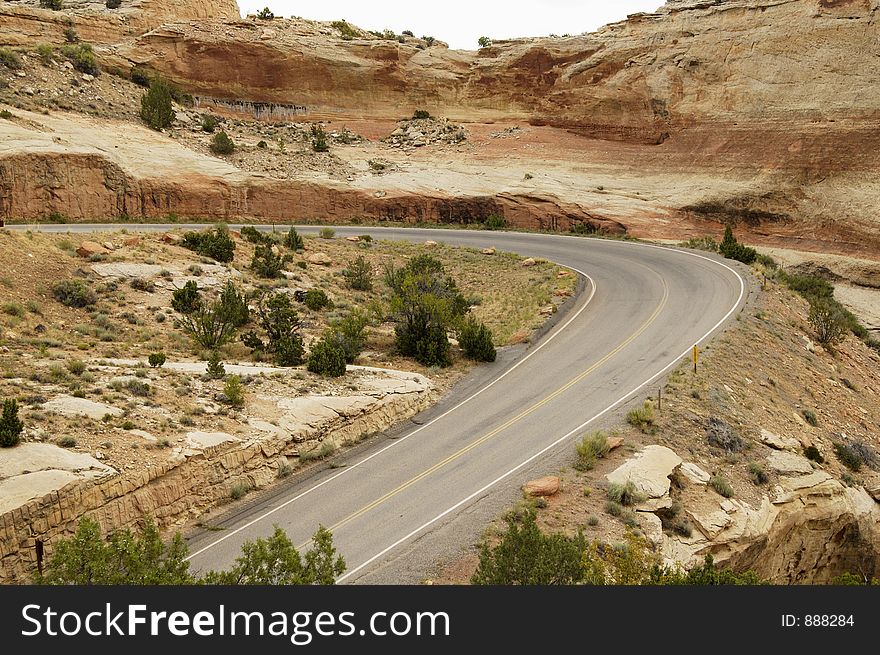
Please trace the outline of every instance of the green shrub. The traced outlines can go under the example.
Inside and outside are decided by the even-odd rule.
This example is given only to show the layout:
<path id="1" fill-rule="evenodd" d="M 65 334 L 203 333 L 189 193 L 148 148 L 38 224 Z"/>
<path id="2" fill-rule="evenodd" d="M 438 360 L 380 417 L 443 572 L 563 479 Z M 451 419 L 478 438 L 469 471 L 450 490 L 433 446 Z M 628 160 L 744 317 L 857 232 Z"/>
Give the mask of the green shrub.
<path id="1" fill-rule="evenodd" d="M 478 46 L 481 48 L 486 48 L 491 46 L 492 42 L 490 38 L 486 36 L 482 36 L 478 38 Z"/>
<path id="2" fill-rule="evenodd" d="M 311 132 L 312 138 L 311 142 L 313 151 L 319 153 L 328 152 L 329 150 L 326 133 L 321 125 L 313 124 L 311 128 Z"/>
<path id="3" fill-rule="evenodd" d="M 67 361 L 66 366 L 67 370 L 73 375 L 77 376 L 81 376 L 86 370 L 86 365 L 83 361 L 76 359 L 72 359 Z"/>
<path id="4" fill-rule="evenodd" d="M 172 106 L 172 98 L 169 85 L 160 77 L 155 77 L 150 80 L 149 88 L 142 97 L 140 115 L 141 119 L 154 130 L 158 131 L 170 127 L 175 119 L 175 113 Z"/>
<path id="5" fill-rule="evenodd" d="M 607 490 L 607 498 L 611 501 L 627 507 L 639 502 L 646 500 L 644 495 L 637 491 L 635 485 L 632 481 L 628 481 L 624 484 L 616 483 L 610 483 Z"/>
<path id="6" fill-rule="evenodd" d="M 744 246 L 737 241 L 733 234 L 732 228 L 729 224 L 725 229 L 725 233 L 722 241 L 719 247 L 719 251 L 724 257 L 736 260 L 746 264 L 750 264 L 754 262 L 757 257 L 757 251 L 752 248 Z"/>
<path id="7" fill-rule="evenodd" d="M 642 407 L 631 410 L 627 415 L 627 422 L 631 425 L 643 431 L 644 432 L 654 424 L 655 419 L 653 403 L 649 400 L 645 400 Z"/>
<path id="8" fill-rule="evenodd" d="M 0 64 L 10 69 L 16 70 L 22 67 L 21 59 L 18 54 L 13 51 L 6 48 L 0 48 Z"/>
<path id="9" fill-rule="evenodd" d="M 325 227 L 319 231 L 319 237 L 323 239 L 333 239 L 335 236 L 335 231 L 333 228 Z"/>
<path id="10" fill-rule="evenodd" d="M 706 251 L 713 252 L 718 252 L 719 248 L 718 244 L 713 237 L 705 236 L 703 237 L 698 237 L 692 238 L 687 241 L 680 243 L 679 246 L 682 247 Z"/>
<path id="11" fill-rule="evenodd" d="M 40 7 L 50 9 L 56 11 L 64 8 L 63 0 L 40 0 Z"/>
<path id="12" fill-rule="evenodd" d="M 98 76 L 101 73 L 91 45 L 86 43 L 81 43 L 77 45 L 67 45 L 62 48 L 62 54 L 71 61 L 75 69 L 82 73 Z"/>
<path id="13" fill-rule="evenodd" d="M 259 140 L 257 144 L 257 148 L 264 149 L 265 149 L 269 146 L 265 140 Z"/>
<path id="14" fill-rule="evenodd" d="M 54 48 L 49 44 L 38 44 L 35 49 L 36 53 L 44 64 L 48 64 L 52 62 L 54 54 Z M 2 60 L 2 55 L 0 55 L 0 60 Z"/>
<path id="15" fill-rule="evenodd" d="M 346 361 L 345 352 L 338 343 L 332 340 L 322 339 L 313 346 L 307 362 L 307 368 L 310 372 L 329 377 L 339 377 L 346 374 Z"/>
<path id="16" fill-rule="evenodd" d="M 150 367 L 157 368 L 161 367 L 165 364 L 166 360 L 166 355 L 162 352 L 156 352 L 148 355 L 148 363 Z"/>
<path id="17" fill-rule="evenodd" d="M 225 382 L 223 394 L 226 403 L 233 407 L 239 408 L 244 406 L 244 390 L 239 375 L 230 375 Z"/>
<path id="18" fill-rule="evenodd" d="M 251 268 L 255 274 L 261 277 L 271 279 L 280 277 L 283 269 L 284 262 L 281 256 L 275 253 L 272 246 L 268 245 L 258 245 L 255 250 L 251 263 Z"/>
<path id="19" fill-rule="evenodd" d="M 359 256 L 354 261 L 350 262 L 348 267 L 341 272 L 346 281 L 347 285 L 350 289 L 369 292 L 373 290 L 372 271 L 369 265 L 363 256 Z"/>
<path id="20" fill-rule="evenodd" d="M 85 281 L 77 279 L 70 279 L 57 282 L 52 289 L 54 297 L 65 306 L 76 308 L 83 308 L 93 306 L 97 301 L 97 295 Z"/>
<path id="21" fill-rule="evenodd" d="M 469 317 L 463 324 L 459 332 L 459 344 L 463 351 L 466 357 L 475 361 L 488 362 L 494 362 L 497 355 L 491 331 L 482 323 L 477 322 L 473 317 Z"/>
<path id="22" fill-rule="evenodd" d="M 243 226 L 240 231 L 241 237 L 253 244 L 268 244 L 270 245 L 274 243 L 274 239 L 269 235 L 260 231 L 252 226 Z"/>
<path id="23" fill-rule="evenodd" d="M 837 457 L 841 463 L 854 472 L 860 471 L 864 462 L 859 453 L 849 445 L 841 442 L 834 442 L 833 446 Z"/>
<path id="24" fill-rule="evenodd" d="M 70 436 L 64 436 L 57 440 L 57 445 L 64 448 L 73 448 L 77 446 L 77 440 Z"/>
<path id="25" fill-rule="evenodd" d="M 200 309 L 202 302 L 196 281 L 189 280 L 182 288 L 178 289 L 173 292 L 171 305 L 174 310 L 185 315 L 190 315 Z"/>
<path id="26" fill-rule="evenodd" d="M 723 476 L 717 474 L 710 477 L 709 485 L 712 489 L 725 498 L 730 498 L 734 496 L 734 491 L 730 484 Z"/>
<path id="27" fill-rule="evenodd" d="M 202 115 L 201 124 L 201 128 L 203 132 L 210 133 L 214 133 L 216 128 L 218 124 L 218 120 L 213 116 L 209 114 Z"/>
<path id="28" fill-rule="evenodd" d="M 824 458 L 820 452 L 816 447 L 811 445 L 804 449 L 804 454 L 807 458 L 820 464 L 824 463 Z"/>
<path id="29" fill-rule="evenodd" d="M 20 318 L 25 315 L 25 307 L 19 303 L 13 302 L 8 302 L 3 304 L 0 308 L 4 314 Z"/>
<path id="30" fill-rule="evenodd" d="M 211 152 L 218 155 L 228 155 L 235 151 L 235 144 L 225 131 L 221 130 L 220 132 L 215 133 L 211 141 L 210 148 Z"/>
<path id="31" fill-rule="evenodd" d="M 576 444 L 577 460 L 575 466 L 578 471 L 587 471 L 593 468 L 597 459 L 603 458 L 608 454 L 609 450 L 608 439 L 604 432 L 597 431 L 592 433 L 584 435 L 580 441 Z"/>
<path id="32" fill-rule="evenodd" d="M 212 230 L 197 232 L 186 232 L 181 245 L 202 255 L 213 259 L 219 262 L 230 262 L 234 259 L 235 244 L 225 226 L 221 225 Z"/>
<path id="33" fill-rule="evenodd" d="M 761 485 L 765 484 L 770 480 L 768 475 L 761 465 L 755 462 L 751 462 L 748 467 L 749 475 L 752 481 L 756 485 Z"/>
<path id="34" fill-rule="evenodd" d="M 296 251 L 304 249 L 304 243 L 303 238 L 299 235 L 294 227 L 291 227 L 285 237 L 284 245 L 291 250 Z"/>
<path id="35" fill-rule="evenodd" d="M 15 117 L 13 113 L 8 110 L 4 109 L 0 111 L 0 119 L 9 120 L 13 119 Z"/>
<path id="36" fill-rule="evenodd" d="M 331 26 L 339 31 L 344 40 L 351 40 L 351 39 L 359 36 L 358 32 L 350 25 L 345 20 L 331 22 Z"/>
<path id="37" fill-rule="evenodd" d="M 105 7 L 112 10 L 114 9 L 118 9 L 121 5 L 122 4 L 122 0 L 106 0 Z"/>
<path id="38" fill-rule="evenodd" d="M 257 13 L 257 18 L 263 20 L 273 20 L 275 16 L 273 12 L 267 7 L 264 8 Z"/>
<path id="39" fill-rule="evenodd" d="M 18 405 L 16 399 L 6 399 L 3 403 L 2 415 L 0 415 L 0 447 L 6 448 L 15 446 L 19 443 L 24 426 L 22 421 L 18 417 Z"/>
<path id="40" fill-rule="evenodd" d="M 147 397 L 152 394 L 152 390 L 149 384 L 139 379 L 130 379 L 125 383 L 125 387 L 132 395 L 140 397 Z"/>
<path id="41" fill-rule="evenodd" d="M 430 119 L 430 113 L 426 110 L 416 110 L 413 115 L 413 119 L 419 120 L 426 119 Z"/>
<path id="42" fill-rule="evenodd" d="M 79 42 L 79 36 L 77 32 L 73 26 L 68 26 L 63 32 L 63 34 L 67 43 L 72 44 Z"/>
<path id="43" fill-rule="evenodd" d="M 358 311 L 353 311 L 344 318 L 331 324 L 331 328 L 325 335 L 324 339 L 339 346 L 345 354 L 345 362 L 351 365 L 357 358 L 363 349 L 365 341 L 364 330 L 367 324 L 367 317 Z"/>
<path id="44" fill-rule="evenodd" d="M 816 413 L 811 409 L 805 408 L 801 412 L 806 422 L 810 425 L 814 427 L 818 427 L 818 419 Z"/>
<path id="45" fill-rule="evenodd" d="M 320 289 L 309 289 L 305 295 L 304 304 L 311 310 L 318 311 L 332 305 L 332 303 L 324 291 Z"/>
<path id="46" fill-rule="evenodd" d="M 130 80 L 135 84 L 144 88 L 150 88 L 151 84 L 151 73 L 146 69 L 138 67 L 133 67 L 130 72 Z M 170 91 L 169 96 L 170 98 Z"/>
<path id="47" fill-rule="evenodd" d="M 490 215 L 484 222 L 484 227 L 488 230 L 502 230 L 508 227 L 508 223 L 504 217 L 495 215 Z"/>
<path id="48" fill-rule="evenodd" d="M 134 289 L 140 291 L 148 293 L 153 293 L 155 290 L 155 283 L 150 280 L 142 278 L 133 278 L 130 282 L 130 286 Z"/>
<path id="49" fill-rule="evenodd" d="M 852 323 L 836 302 L 818 299 L 811 302 L 808 319 L 814 329 L 817 341 L 824 346 L 832 346 L 843 339 L 847 332 L 852 329 Z"/>
<path id="50" fill-rule="evenodd" d="M 238 483 L 233 485 L 230 491 L 230 497 L 234 500 L 239 500 L 248 494 L 252 490 L 252 486 L 248 483 Z"/>
<path id="51" fill-rule="evenodd" d="M 207 361 L 207 376 L 211 379 L 221 379 L 225 377 L 225 368 L 221 360 L 217 351 L 212 351 Z"/>

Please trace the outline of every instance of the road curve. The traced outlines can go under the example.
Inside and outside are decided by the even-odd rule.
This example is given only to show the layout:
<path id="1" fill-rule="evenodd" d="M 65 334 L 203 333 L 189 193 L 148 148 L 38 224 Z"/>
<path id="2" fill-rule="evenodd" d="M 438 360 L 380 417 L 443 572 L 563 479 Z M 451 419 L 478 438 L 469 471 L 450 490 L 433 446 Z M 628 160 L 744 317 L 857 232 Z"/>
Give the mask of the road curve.
<path id="1" fill-rule="evenodd" d="M 332 528 L 336 545 L 349 566 L 340 582 L 357 582 L 400 550 L 443 526 L 453 525 L 461 514 L 499 489 L 521 486 L 525 470 L 562 449 L 591 424 L 648 392 L 648 385 L 670 371 L 697 344 L 708 340 L 746 301 L 747 288 L 744 279 L 730 264 L 702 254 L 643 244 L 555 235 L 453 230 L 355 228 L 335 228 L 338 235 L 371 234 L 377 238 L 423 241 L 431 239 L 453 245 L 498 249 L 551 260 L 577 271 L 589 279 L 585 290 L 561 322 L 513 363 L 507 357 L 492 366 L 489 382 L 421 425 L 337 458 L 343 468 L 330 468 L 291 483 L 285 490 L 227 516 L 220 532 L 197 533 L 190 541 L 191 561 L 196 570 L 228 567 L 239 553 L 243 541 L 269 535 L 276 524 L 284 529 L 298 545 L 306 543 L 319 524 Z M 110 229 L 108 225 L 12 226 L 56 232 L 81 232 Z M 170 225 L 124 225 L 127 230 L 168 230 Z"/>

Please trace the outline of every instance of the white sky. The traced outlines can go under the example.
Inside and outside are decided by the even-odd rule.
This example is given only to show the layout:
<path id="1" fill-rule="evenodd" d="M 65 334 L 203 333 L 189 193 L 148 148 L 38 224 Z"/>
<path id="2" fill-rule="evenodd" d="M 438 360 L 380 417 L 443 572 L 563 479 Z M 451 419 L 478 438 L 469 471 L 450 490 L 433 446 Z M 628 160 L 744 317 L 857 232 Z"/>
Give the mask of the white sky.
<path id="1" fill-rule="evenodd" d="M 294 15 L 313 20 L 346 20 L 364 29 L 381 30 L 387 28 L 399 33 L 407 29 L 417 36 L 430 35 L 447 42 L 455 49 L 476 49 L 478 37 L 503 38 L 573 34 L 592 31 L 608 23 L 624 19 L 629 14 L 642 11 L 650 12 L 665 4 L 663 0 L 436 0 L 323 0 L 319 2 L 298 0 L 237 0 L 242 14 L 253 13 L 267 6 L 278 16 L 288 17 Z"/>

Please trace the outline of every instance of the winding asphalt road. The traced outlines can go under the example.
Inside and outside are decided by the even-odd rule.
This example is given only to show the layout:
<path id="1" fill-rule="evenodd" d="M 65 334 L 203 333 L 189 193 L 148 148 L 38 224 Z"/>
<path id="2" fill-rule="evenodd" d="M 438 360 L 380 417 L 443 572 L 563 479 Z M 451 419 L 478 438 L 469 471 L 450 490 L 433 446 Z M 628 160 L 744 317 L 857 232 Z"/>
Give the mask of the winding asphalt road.
<path id="1" fill-rule="evenodd" d="M 448 535 L 462 515 L 499 490 L 519 488 L 527 472 L 566 448 L 588 427 L 652 391 L 654 383 L 732 318 L 747 298 L 746 282 L 729 263 L 696 253 L 635 243 L 554 235 L 451 230 L 336 228 L 338 236 L 369 233 L 378 238 L 420 241 L 431 239 L 454 245 L 495 248 L 554 261 L 586 276 L 585 290 L 559 323 L 540 340 L 513 360 L 509 356 L 483 370 L 485 383 L 442 409 L 364 448 L 340 455 L 334 462 L 342 467 L 325 469 L 286 485 L 284 489 L 220 519 L 223 530 L 198 533 L 190 540 L 191 562 L 196 570 L 228 567 L 239 553 L 243 541 L 269 535 L 275 525 L 284 528 L 296 544 L 305 544 L 320 523 L 330 528 L 349 567 L 340 582 L 363 581 L 402 551 L 430 544 L 432 533 L 443 528 Z M 76 232 L 108 229 L 108 225 L 54 225 L 40 227 L 43 231 Z M 127 230 L 168 230 L 168 225 L 124 225 Z M 395 581 L 393 573 L 382 581 Z"/>

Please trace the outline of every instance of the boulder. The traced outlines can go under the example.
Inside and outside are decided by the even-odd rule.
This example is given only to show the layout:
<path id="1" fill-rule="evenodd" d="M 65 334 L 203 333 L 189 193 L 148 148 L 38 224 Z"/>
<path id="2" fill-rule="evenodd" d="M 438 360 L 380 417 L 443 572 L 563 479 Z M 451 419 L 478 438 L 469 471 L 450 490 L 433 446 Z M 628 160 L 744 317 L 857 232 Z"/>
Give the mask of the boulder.
<path id="1" fill-rule="evenodd" d="M 537 261 L 533 258 L 528 258 L 524 260 L 523 260 L 521 264 L 524 267 L 531 267 L 536 265 Z"/>
<path id="2" fill-rule="evenodd" d="M 98 255 L 108 254 L 110 251 L 100 244 L 92 241 L 85 241 L 80 244 L 76 251 L 77 255 L 84 258 L 89 258 Z"/>
<path id="3" fill-rule="evenodd" d="M 660 498 L 668 494 L 671 484 L 670 476 L 676 468 L 682 464 L 682 459 L 673 451 L 667 447 L 656 445 L 649 445 L 639 452 L 632 458 L 606 476 L 609 483 L 625 484 L 631 481 L 639 492 L 643 493 L 649 498 Z"/>
<path id="4" fill-rule="evenodd" d="M 496 254 L 497 250 L 493 247 L 489 247 L 491 248 L 485 248 L 480 252 L 485 255 L 492 255 Z"/>
<path id="5" fill-rule="evenodd" d="M 798 440 L 791 438 L 780 436 L 762 428 L 760 434 L 760 438 L 761 442 L 768 446 L 777 450 L 795 450 L 800 449 L 801 444 Z"/>
<path id="6" fill-rule="evenodd" d="M 684 477 L 692 484 L 707 485 L 711 478 L 710 474 L 695 464 L 694 463 L 686 462 L 679 467 L 679 470 Z"/>
<path id="7" fill-rule="evenodd" d="M 123 410 L 103 403 L 93 401 L 83 398 L 78 398 L 71 396 L 61 395 L 48 401 L 42 405 L 43 409 L 55 412 L 62 415 L 74 417 L 82 416 L 96 420 L 101 420 L 107 414 L 117 417 L 123 415 Z"/>
<path id="8" fill-rule="evenodd" d="M 663 532 L 662 521 L 656 514 L 650 513 L 639 513 L 640 521 L 645 537 L 650 544 L 656 547 L 662 544 L 663 540 Z"/>
<path id="9" fill-rule="evenodd" d="M 435 241 L 431 240 L 428 240 L 424 242 L 425 247 L 426 246 L 431 247 L 437 246 L 439 244 Z"/>
<path id="10" fill-rule="evenodd" d="M 126 237 L 123 241 L 124 246 L 129 247 L 133 247 L 139 245 L 140 241 L 140 237 L 134 236 L 129 236 L 131 237 Z"/>
<path id="11" fill-rule="evenodd" d="M 608 437 L 606 442 L 608 447 L 609 451 L 615 450 L 620 447 L 624 444 L 624 438 L 619 436 L 612 436 Z"/>
<path id="12" fill-rule="evenodd" d="M 323 266 L 328 266 L 332 264 L 332 260 L 326 253 L 322 252 L 316 252 L 308 257 L 307 261 L 311 264 Z"/>
<path id="13" fill-rule="evenodd" d="M 110 242 L 104 242 L 101 244 L 106 250 L 111 251 L 115 250 L 115 246 Z"/>
<path id="14" fill-rule="evenodd" d="M 165 243 L 172 245 L 178 245 L 182 242 L 183 238 L 179 235 L 168 232 L 162 235 L 161 240 Z"/>
<path id="15" fill-rule="evenodd" d="M 525 494 L 535 497 L 547 497 L 552 496 L 560 491 L 561 481 L 558 476 L 548 476 L 528 482 L 522 488 Z"/>

